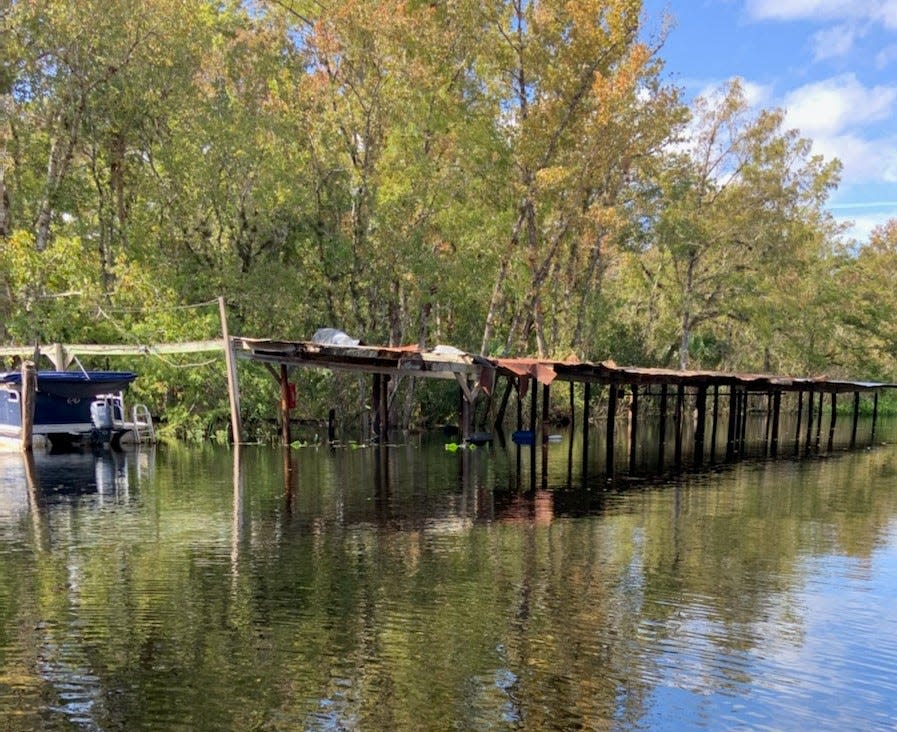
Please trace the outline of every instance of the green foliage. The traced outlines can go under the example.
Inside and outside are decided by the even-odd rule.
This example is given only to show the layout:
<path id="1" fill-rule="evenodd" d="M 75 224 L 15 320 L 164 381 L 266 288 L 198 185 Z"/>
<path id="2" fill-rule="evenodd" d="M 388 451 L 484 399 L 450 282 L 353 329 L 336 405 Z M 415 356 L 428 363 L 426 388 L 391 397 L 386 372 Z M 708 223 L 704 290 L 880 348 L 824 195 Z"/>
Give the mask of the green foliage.
<path id="1" fill-rule="evenodd" d="M 815 156 L 778 110 L 749 110 L 738 83 L 686 109 L 677 90 L 663 81 L 659 39 L 646 38 L 640 1 L 418 2 L 253 3 L 161 0 L 75 3 L 11 3 L 0 19 L 0 342 L 114 342 L 143 343 L 214 338 L 220 334 L 216 305 L 184 308 L 225 295 L 233 334 L 305 340 L 320 326 L 336 326 L 369 343 L 450 343 L 464 349 L 615 360 L 624 363 L 897 378 L 894 227 L 880 230 L 870 242 L 847 247 L 823 206 L 838 177 L 838 164 Z M 135 395 L 161 417 L 166 435 L 219 440 L 229 427 L 221 359 L 187 356 L 141 361 Z M 311 420 L 334 407 L 339 424 L 356 425 L 370 412 L 369 384 L 354 377 L 316 372 L 296 375 L 301 400 L 296 417 Z M 411 424 L 454 420 L 457 395 L 443 384 L 402 384 L 394 397 L 393 412 Z M 241 365 L 244 418 L 256 435 L 275 435 L 276 384 L 266 370 Z"/>

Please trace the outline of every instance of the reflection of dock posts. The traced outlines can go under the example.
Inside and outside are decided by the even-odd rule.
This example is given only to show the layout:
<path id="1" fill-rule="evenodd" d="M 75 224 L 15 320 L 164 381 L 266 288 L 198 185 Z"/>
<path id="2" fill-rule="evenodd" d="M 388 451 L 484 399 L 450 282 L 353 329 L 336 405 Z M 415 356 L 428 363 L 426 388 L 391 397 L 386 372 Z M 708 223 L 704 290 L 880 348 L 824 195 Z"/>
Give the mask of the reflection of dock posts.
<path id="1" fill-rule="evenodd" d="M 290 401 L 288 372 L 286 364 L 281 363 L 279 379 L 280 385 L 281 434 L 282 438 L 282 445 L 289 446 L 291 442 L 290 410 L 291 406 Z"/>
<path id="2" fill-rule="evenodd" d="M 729 409 L 727 429 L 726 456 L 726 461 L 731 461 L 735 458 L 736 435 L 736 426 L 738 419 L 738 408 L 739 400 L 736 387 L 733 382 L 729 387 Z"/>
<path id="3" fill-rule="evenodd" d="M 232 477 L 233 487 L 233 498 L 231 560 L 231 578 L 234 592 L 237 588 L 236 584 L 239 577 L 239 570 L 240 548 L 243 540 L 244 528 L 244 476 L 240 443 L 236 443 L 233 450 L 233 473 Z"/>
<path id="4" fill-rule="evenodd" d="M 22 364 L 21 377 L 21 448 L 23 452 L 31 452 L 32 446 L 37 376 L 34 362 L 24 360 Z"/>
<path id="5" fill-rule="evenodd" d="M 851 432 L 850 443 L 850 449 L 854 449 L 856 446 L 856 442 L 860 401 L 860 395 L 859 391 L 854 391 L 853 396 L 853 412 Z"/>
<path id="6" fill-rule="evenodd" d="M 283 462 L 284 500 L 285 516 L 292 517 L 295 493 L 297 472 L 295 466 L 293 456 L 293 451 L 288 447 L 284 447 L 282 452 Z"/>
<path id="7" fill-rule="evenodd" d="M 800 447 L 800 439 L 803 408 L 803 390 L 799 388 L 798 393 L 797 414 L 794 442 L 794 452 L 796 456 L 799 453 Z"/>
<path id="8" fill-rule="evenodd" d="M 660 470 L 663 470 L 665 463 L 666 439 L 667 407 L 667 386 L 665 383 L 661 385 L 660 393 L 659 420 L 659 450 L 658 465 Z"/>
<path id="9" fill-rule="evenodd" d="M 781 398 L 781 389 L 776 389 L 773 394 L 772 415 L 772 428 L 770 446 L 770 453 L 772 457 L 777 457 L 778 453 L 779 432 L 780 426 Z"/>
<path id="10" fill-rule="evenodd" d="M 837 396 L 836 392 L 832 392 L 831 397 L 831 408 L 827 448 L 827 452 L 831 452 L 833 448 L 833 444 L 836 422 Z"/>
<path id="11" fill-rule="evenodd" d="M 870 446 L 874 445 L 876 430 L 877 419 L 878 411 L 878 404 L 879 396 L 878 391 L 875 391 L 873 399 L 873 411 L 871 431 L 870 440 Z"/>
<path id="12" fill-rule="evenodd" d="M 615 468 L 614 464 L 615 450 L 614 452 L 616 413 L 618 397 L 618 387 L 616 383 L 612 382 L 608 385 L 608 405 L 606 435 L 606 461 L 605 459 L 606 474 L 611 477 L 614 475 Z"/>
<path id="13" fill-rule="evenodd" d="M 704 384 L 700 384 L 697 389 L 696 402 L 696 424 L 694 442 L 694 464 L 698 466 L 703 465 L 705 434 L 707 386 Z"/>
<path id="14" fill-rule="evenodd" d="M 29 510 L 31 514 L 36 548 L 40 553 L 44 547 L 44 533 L 42 529 L 42 497 L 37 482 L 33 451 L 29 450 L 22 455 L 28 494 Z"/>
<path id="15" fill-rule="evenodd" d="M 629 442 L 629 472 L 634 474 L 636 467 L 637 446 L 638 434 L 638 427 L 639 393 L 637 384 L 631 384 L 631 399 L 629 413 L 629 432 L 628 436 Z"/>
<path id="16" fill-rule="evenodd" d="M 677 387 L 677 392 L 675 408 L 674 412 L 675 416 L 674 435 L 675 439 L 674 446 L 674 460 L 676 468 L 680 468 L 682 464 L 683 419 L 684 405 L 684 398 L 685 388 L 684 383 L 680 383 Z"/>

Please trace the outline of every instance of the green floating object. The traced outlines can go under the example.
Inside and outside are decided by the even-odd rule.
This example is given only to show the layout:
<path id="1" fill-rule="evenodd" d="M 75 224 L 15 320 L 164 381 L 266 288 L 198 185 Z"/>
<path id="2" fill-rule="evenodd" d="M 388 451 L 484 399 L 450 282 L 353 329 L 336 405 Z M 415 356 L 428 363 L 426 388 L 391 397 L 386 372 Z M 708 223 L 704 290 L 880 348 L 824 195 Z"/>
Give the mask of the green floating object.
<path id="1" fill-rule="evenodd" d="M 444 446 L 446 451 L 451 452 L 456 452 L 459 448 L 460 447 L 457 443 L 451 442 L 453 443 L 446 443 Z"/>

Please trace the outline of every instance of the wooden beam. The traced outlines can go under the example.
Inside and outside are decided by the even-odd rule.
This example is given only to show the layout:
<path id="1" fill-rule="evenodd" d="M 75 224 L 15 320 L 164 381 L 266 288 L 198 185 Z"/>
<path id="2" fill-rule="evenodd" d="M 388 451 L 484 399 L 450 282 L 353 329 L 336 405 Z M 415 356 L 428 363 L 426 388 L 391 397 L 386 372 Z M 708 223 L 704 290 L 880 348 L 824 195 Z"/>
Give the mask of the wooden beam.
<path id="1" fill-rule="evenodd" d="M 659 432 L 659 467 L 662 469 L 665 463 L 665 455 L 667 416 L 667 402 L 668 398 L 667 389 L 667 383 L 661 385 L 660 397 Z"/>
<path id="2" fill-rule="evenodd" d="M 831 395 L 831 408 L 827 451 L 831 452 L 833 448 L 833 443 L 836 423 L 837 411 L 837 394 L 833 392 Z"/>
<path id="3" fill-rule="evenodd" d="M 674 461 L 677 468 L 682 465 L 683 420 L 684 402 L 684 393 L 685 389 L 684 384 L 680 383 L 677 388 L 676 404 L 674 413 L 675 424 Z"/>
<path id="4" fill-rule="evenodd" d="M 242 431 L 238 377 L 232 344 L 228 329 L 226 308 L 224 298 L 219 296 L 218 301 L 222 333 L 221 346 L 224 350 L 227 375 L 227 384 L 231 416 L 232 440 L 234 444 L 240 444 L 242 440 Z"/>
<path id="5" fill-rule="evenodd" d="M 634 474 L 636 466 L 637 445 L 638 437 L 639 399 L 639 392 L 637 384 L 631 384 L 631 397 L 629 413 L 629 472 Z"/>
<path id="6" fill-rule="evenodd" d="M 773 401 L 772 430 L 770 448 L 772 457 L 776 457 L 778 454 L 779 432 L 780 426 L 781 399 L 781 389 L 776 389 L 773 394 Z"/>
<path id="7" fill-rule="evenodd" d="M 21 451 L 30 452 L 33 446 L 33 433 L 37 380 L 35 364 L 31 361 L 22 362 L 21 377 Z"/>
<path id="8" fill-rule="evenodd" d="M 704 453 L 706 413 L 706 407 L 707 387 L 704 383 L 698 386 L 696 400 L 696 424 L 694 442 L 694 463 L 699 466 L 703 463 Z"/>
<path id="9" fill-rule="evenodd" d="M 874 391 L 872 425 L 870 439 L 870 446 L 874 445 L 878 412 L 878 407 L 879 395 L 878 391 Z"/>
<path id="10" fill-rule="evenodd" d="M 280 389 L 281 434 L 282 440 L 282 444 L 286 447 L 291 445 L 290 405 L 289 384 L 289 380 L 287 368 L 286 364 L 281 364 L 279 377 Z"/>

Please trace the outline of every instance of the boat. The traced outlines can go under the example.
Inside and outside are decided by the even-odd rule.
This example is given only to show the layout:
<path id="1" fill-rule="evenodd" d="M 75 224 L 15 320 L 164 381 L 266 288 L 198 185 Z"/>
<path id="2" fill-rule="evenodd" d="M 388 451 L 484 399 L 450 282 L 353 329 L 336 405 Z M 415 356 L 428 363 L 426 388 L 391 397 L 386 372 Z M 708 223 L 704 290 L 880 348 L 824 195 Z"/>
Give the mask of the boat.
<path id="1" fill-rule="evenodd" d="M 32 440 L 33 446 L 58 451 L 87 446 L 119 448 L 123 444 L 142 441 L 146 437 L 154 438 L 152 421 L 145 406 L 135 405 L 131 420 L 127 420 L 123 394 L 138 375 L 130 371 L 37 371 Z M 0 372 L 0 447 L 20 447 L 22 440 L 22 373 L 17 372 Z"/>

